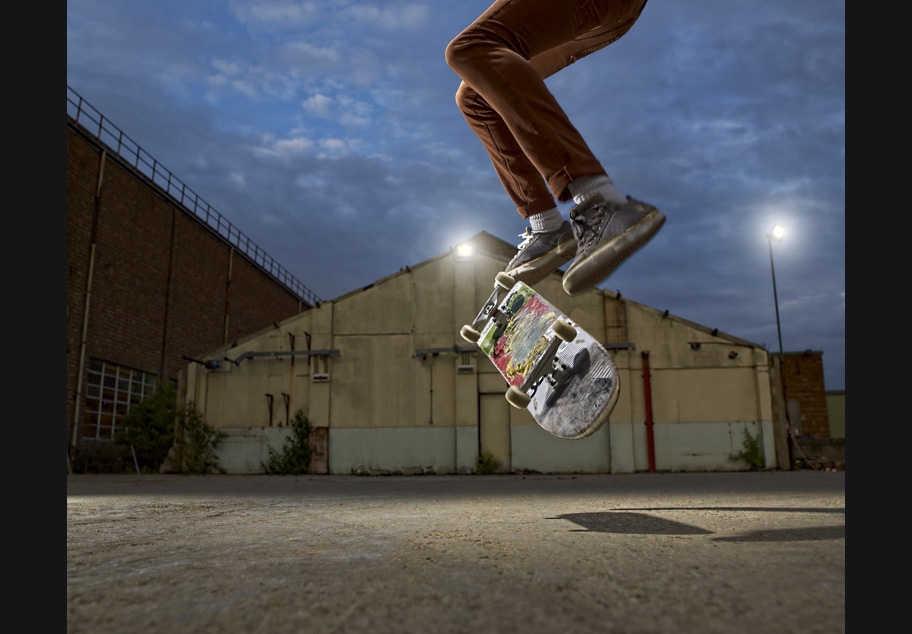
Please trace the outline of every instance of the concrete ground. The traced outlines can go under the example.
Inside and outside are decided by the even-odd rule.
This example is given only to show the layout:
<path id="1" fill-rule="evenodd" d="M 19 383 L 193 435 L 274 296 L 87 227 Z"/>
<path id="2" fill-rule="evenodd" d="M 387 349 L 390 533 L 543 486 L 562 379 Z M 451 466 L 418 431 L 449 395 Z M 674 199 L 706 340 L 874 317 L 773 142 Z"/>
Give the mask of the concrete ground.
<path id="1" fill-rule="evenodd" d="M 656 633 L 845 633 L 845 472 L 800 471 L 780 472 L 542 476 L 416 476 L 394 477 L 320 476 L 67 476 L 67 633 L 190 632 L 322 633 L 327 632 Z"/>

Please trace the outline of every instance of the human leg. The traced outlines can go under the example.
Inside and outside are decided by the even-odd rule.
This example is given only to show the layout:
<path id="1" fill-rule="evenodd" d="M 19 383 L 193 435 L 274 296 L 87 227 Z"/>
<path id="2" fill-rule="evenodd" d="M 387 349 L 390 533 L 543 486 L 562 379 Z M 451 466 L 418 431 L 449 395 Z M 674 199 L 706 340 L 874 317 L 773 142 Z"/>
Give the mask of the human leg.
<path id="1" fill-rule="evenodd" d="M 457 105 L 469 126 L 482 142 L 488 154 L 497 175 L 507 193 L 513 201 L 521 217 L 526 218 L 556 208 L 556 202 L 541 174 L 522 149 L 502 117 L 472 88 L 463 81 L 457 91 L 456 98 Z"/>
<path id="2" fill-rule="evenodd" d="M 613 42 L 627 32 L 641 12 L 646 1 L 590 0 L 559 2 L 552 0 L 499 0 L 448 45 L 446 55 L 449 65 L 463 80 L 456 99 L 465 118 L 485 147 L 501 181 L 522 215 L 534 225 L 543 217 L 556 224 L 554 200 L 601 201 L 596 206 L 579 204 L 571 213 L 577 240 L 576 253 L 571 253 L 564 225 L 551 237 L 535 231 L 526 233 L 517 255 L 506 268 L 540 279 L 576 255 L 571 284 L 564 283 L 568 294 L 598 282 L 597 275 L 610 273 L 627 256 L 651 238 L 665 220 L 656 223 L 655 208 L 645 214 L 650 220 L 640 221 L 640 203 L 625 200 L 544 83 L 544 79 L 569 64 Z M 632 234 L 622 224 L 627 218 L 637 227 L 631 248 L 628 244 Z"/>
<path id="3" fill-rule="evenodd" d="M 570 223 L 564 220 L 548 187 L 538 170 L 521 149 L 501 117 L 471 88 L 463 82 L 457 92 L 456 101 L 467 122 L 486 147 L 495 170 L 505 189 L 516 205 L 520 216 L 528 220 L 531 226 L 522 234 L 517 253 L 506 266 L 505 271 L 515 279 L 533 285 L 573 258 L 576 252 L 576 243 Z"/>
<path id="4" fill-rule="evenodd" d="M 611 43 L 626 33 L 640 14 L 645 1 L 597 0 L 499 0 L 447 45 L 447 62 L 471 90 L 472 100 L 457 97 L 460 107 L 476 133 L 484 145 L 506 189 L 516 199 L 525 182 L 506 178 L 502 171 L 511 167 L 510 175 L 534 179 L 526 160 L 545 179 L 552 194 L 561 202 L 571 199 L 570 182 L 581 177 L 606 175 L 605 171 L 544 82 L 545 78 L 581 58 Z M 528 216 L 528 207 L 518 206 L 521 215 Z M 511 168 L 522 164 L 522 172 Z"/>

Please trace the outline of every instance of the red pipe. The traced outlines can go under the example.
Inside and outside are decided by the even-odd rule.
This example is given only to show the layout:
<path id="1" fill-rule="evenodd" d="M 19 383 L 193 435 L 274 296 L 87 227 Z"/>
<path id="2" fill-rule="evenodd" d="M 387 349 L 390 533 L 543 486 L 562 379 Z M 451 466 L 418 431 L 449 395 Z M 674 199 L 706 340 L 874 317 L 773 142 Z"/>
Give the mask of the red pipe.
<path id="1" fill-rule="evenodd" d="M 649 472 L 656 472 L 655 453 L 654 425 L 651 393 L 651 385 L 649 361 L 649 352 L 645 351 L 641 353 L 643 369 L 644 393 L 646 419 L 645 423 L 646 427 L 648 456 L 649 468 Z"/>

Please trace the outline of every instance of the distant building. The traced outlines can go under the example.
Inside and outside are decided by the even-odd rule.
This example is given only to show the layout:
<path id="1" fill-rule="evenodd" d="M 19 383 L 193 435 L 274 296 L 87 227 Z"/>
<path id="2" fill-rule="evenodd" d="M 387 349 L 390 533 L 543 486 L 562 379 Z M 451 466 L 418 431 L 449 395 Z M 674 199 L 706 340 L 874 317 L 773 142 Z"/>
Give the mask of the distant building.
<path id="1" fill-rule="evenodd" d="M 207 204 L 68 88 L 66 137 L 67 155 L 67 453 L 71 459 L 109 453 L 117 424 L 132 404 L 150 395 L 161 381 L 177 381 L 178 373 L 190 359 L 311 307 L 317 298 Z"/>
<path id="2" fill-rule="evenodd" d="M 582 440 L 560 440 L 538 427 L 526 410 L 511 407 L 504 398 L 506 384 L 489 360 L 459 336 L 460 326 L 471 321 L 492 289 L 495 274 L 507 264 L 509 245 L 483 232 L 473 239 L 474 255 L 462 256 L 454 249 L 268 327 L 234 344 L 207 351 L 204 364 L 187 365 L 184 398 L 203 412 L 207 423 L 229 434 L 220 451 L 220 464 L 231 473 L 258 473 L 271 448 L 280 449 L 299 410 L 312 424 L 313 473 L 473 473 L 480 454 L 495 457 L 501 472 L 576 473 L 627 473 L 647 471 L 708 471 L 749 469 L 752 465 L 741 457 L 749 439 L 755 443 L 759 468 L 790 467 L 784 425 L 775 423 L 768 352 L 758 345 L 598 289 L 573 297 L 563 292 L 558 271 L 536 287 L 570 317 L 608 347 L 618 367 L 622 394 L 608 425 Z"/>

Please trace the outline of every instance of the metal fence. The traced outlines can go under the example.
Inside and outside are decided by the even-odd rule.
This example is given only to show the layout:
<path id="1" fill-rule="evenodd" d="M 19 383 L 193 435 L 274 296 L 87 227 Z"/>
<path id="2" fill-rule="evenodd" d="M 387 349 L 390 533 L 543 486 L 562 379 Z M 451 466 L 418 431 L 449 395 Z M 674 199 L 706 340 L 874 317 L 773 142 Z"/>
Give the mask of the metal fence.
<path id="1" fill-rule="evenodd" d="M 317 295 L 293 276 L 204 200 L 128 136 L 67 85 L 67 115 L 133 168 L 148 179 L 178 204 L 247 257 L 256 265 L 311 307 L 320 301 Z"/>

